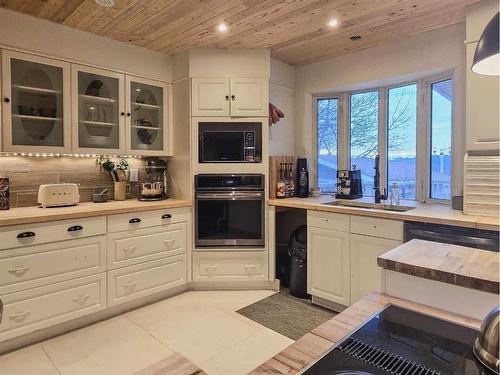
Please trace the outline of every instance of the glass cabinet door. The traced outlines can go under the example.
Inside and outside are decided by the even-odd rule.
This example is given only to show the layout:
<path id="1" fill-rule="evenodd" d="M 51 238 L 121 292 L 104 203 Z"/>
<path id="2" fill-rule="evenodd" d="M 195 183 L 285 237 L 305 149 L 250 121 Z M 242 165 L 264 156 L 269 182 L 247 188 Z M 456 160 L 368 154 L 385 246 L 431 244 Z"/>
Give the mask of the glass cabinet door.
<path id="1" fill-rule="evenodd" d="M 74 68 L 73 75 L 73 83 L 76 79 L 77 93 L 77 99 L 73 99 L 78 108 L 73 112 L 78 114 L 77 139 L 75 148 L 82 152 L 120 152 L 124 145 L 121 138 L 123 132 L 121 128 L 123 123 L 124 114 L 122 108 L 122 93 L 123 75 L 87 68 Z"/>
<path id="2" fill-rule="evenodd" d="M 70 134 L 68 118 L 70 113 L 64 109 L 69 108 L 69 64 L 39 57 L 7 51 L 5 51 L 3 58 L 5 76 L 4 89 L 4 119 L 5 151 L 61 152 L 70 150 Z"/>
<path id="3" fill-rule="evenodd" d="M 166 153 L 166 125 L 167 121 L 166 116 L 167 91 L 166 86 L 155 82 L 131 77 L 127 77 L 127 85 L 129 93 L 128 98 L 129 102 L 127 114 L 129 121 L 129 144 L 130 152 L 143 155 L 161 155 Z"/>

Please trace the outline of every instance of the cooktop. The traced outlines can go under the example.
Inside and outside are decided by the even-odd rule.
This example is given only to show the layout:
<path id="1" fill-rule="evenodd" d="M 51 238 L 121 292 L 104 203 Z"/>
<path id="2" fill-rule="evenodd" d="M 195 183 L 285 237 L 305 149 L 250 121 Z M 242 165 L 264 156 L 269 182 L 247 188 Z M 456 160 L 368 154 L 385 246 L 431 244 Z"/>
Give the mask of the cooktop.
<path id="1" fill-rule="evenodd" d="M 307 375 L 430 375 L 489 375 L 494 374 L 484 367 L 476 360 L 472 351 L 472 345 L 477 332 L 473 329 L 392 305 L 389 305 L 360 328 L 308 368 L 301 373 Z"/>

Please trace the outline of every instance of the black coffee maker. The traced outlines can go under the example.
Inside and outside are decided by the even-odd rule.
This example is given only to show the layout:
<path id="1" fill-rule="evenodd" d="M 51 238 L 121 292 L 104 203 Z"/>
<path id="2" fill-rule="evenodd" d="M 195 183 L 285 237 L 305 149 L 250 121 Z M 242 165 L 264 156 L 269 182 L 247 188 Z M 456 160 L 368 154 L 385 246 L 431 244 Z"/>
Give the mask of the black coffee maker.
<path id="1" fill-rule="evenodd" d="M 335 194 L 335 198 L 340 199 L 355 199 L 363 197 L 362 193 L 361 170 L 357 169 L 351 170 L 337 170 L 337 193 Z"/>
<path id="2" fill-rule="evenodd" d="M 307 198 L 309 195 L 309 182 L 308 167 L 307 158 L 297 158 L 296 167 L 296 197 Z"/>

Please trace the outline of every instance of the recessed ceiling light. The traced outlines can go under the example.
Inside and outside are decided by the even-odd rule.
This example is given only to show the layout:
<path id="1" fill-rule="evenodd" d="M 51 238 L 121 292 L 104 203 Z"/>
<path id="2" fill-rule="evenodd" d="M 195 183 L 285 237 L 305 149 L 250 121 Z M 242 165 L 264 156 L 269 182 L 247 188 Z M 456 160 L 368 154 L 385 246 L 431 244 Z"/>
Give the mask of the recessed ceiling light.
<path id="1" fill-rule="evenodd" d="M 115 5 L 115 4 L 114 0 L 95 0 L 96 3 L 101 6 L 106 7 L 111 7 Z"/>
<path id="2" fill-rule="evenodd" d="M 328 21 L 327 25 L 330 27 L 335 27 L 339 25 L 339 23 L 337 19 L 332 19 Z"/>
<path id="3" fill-rule="evenodd" d="M 223 22 L 222 22 L 217 25 L 217 30 L 220 32 L 224 32 L 228 31 L 229 28 L 227 24 Z"/>

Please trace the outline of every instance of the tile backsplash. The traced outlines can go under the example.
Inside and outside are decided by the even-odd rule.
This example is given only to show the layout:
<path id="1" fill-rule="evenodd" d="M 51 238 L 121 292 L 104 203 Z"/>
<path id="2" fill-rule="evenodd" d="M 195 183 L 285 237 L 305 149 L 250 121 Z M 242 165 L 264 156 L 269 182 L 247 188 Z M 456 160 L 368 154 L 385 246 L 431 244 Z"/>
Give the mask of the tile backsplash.
<path id="1" fill-rule="evenodd" d="M 8 177 L 10 184 L 10 204 L 11 208 L 37 205 L 38 188 L 40 184 L 59 183 L 75 183 L 79 185 L 80 201 L 85 202 L 91 201 L 93 192 L 100 192 L 107 187 L 109 199 L 113 199 L 113 181 L 110 173 L 101 171 L 94 158 L 60 157 L 33 157 L 1 156 L 0 161 L 0 177 Z M 134 198 L 139 196 L 139 183 L 146 181 L 146 175 L 143 159 L 128 158 L 129 168 L 137 168 L 139 172 L 139 182 L 130 184 L 128 198 Z"/>

